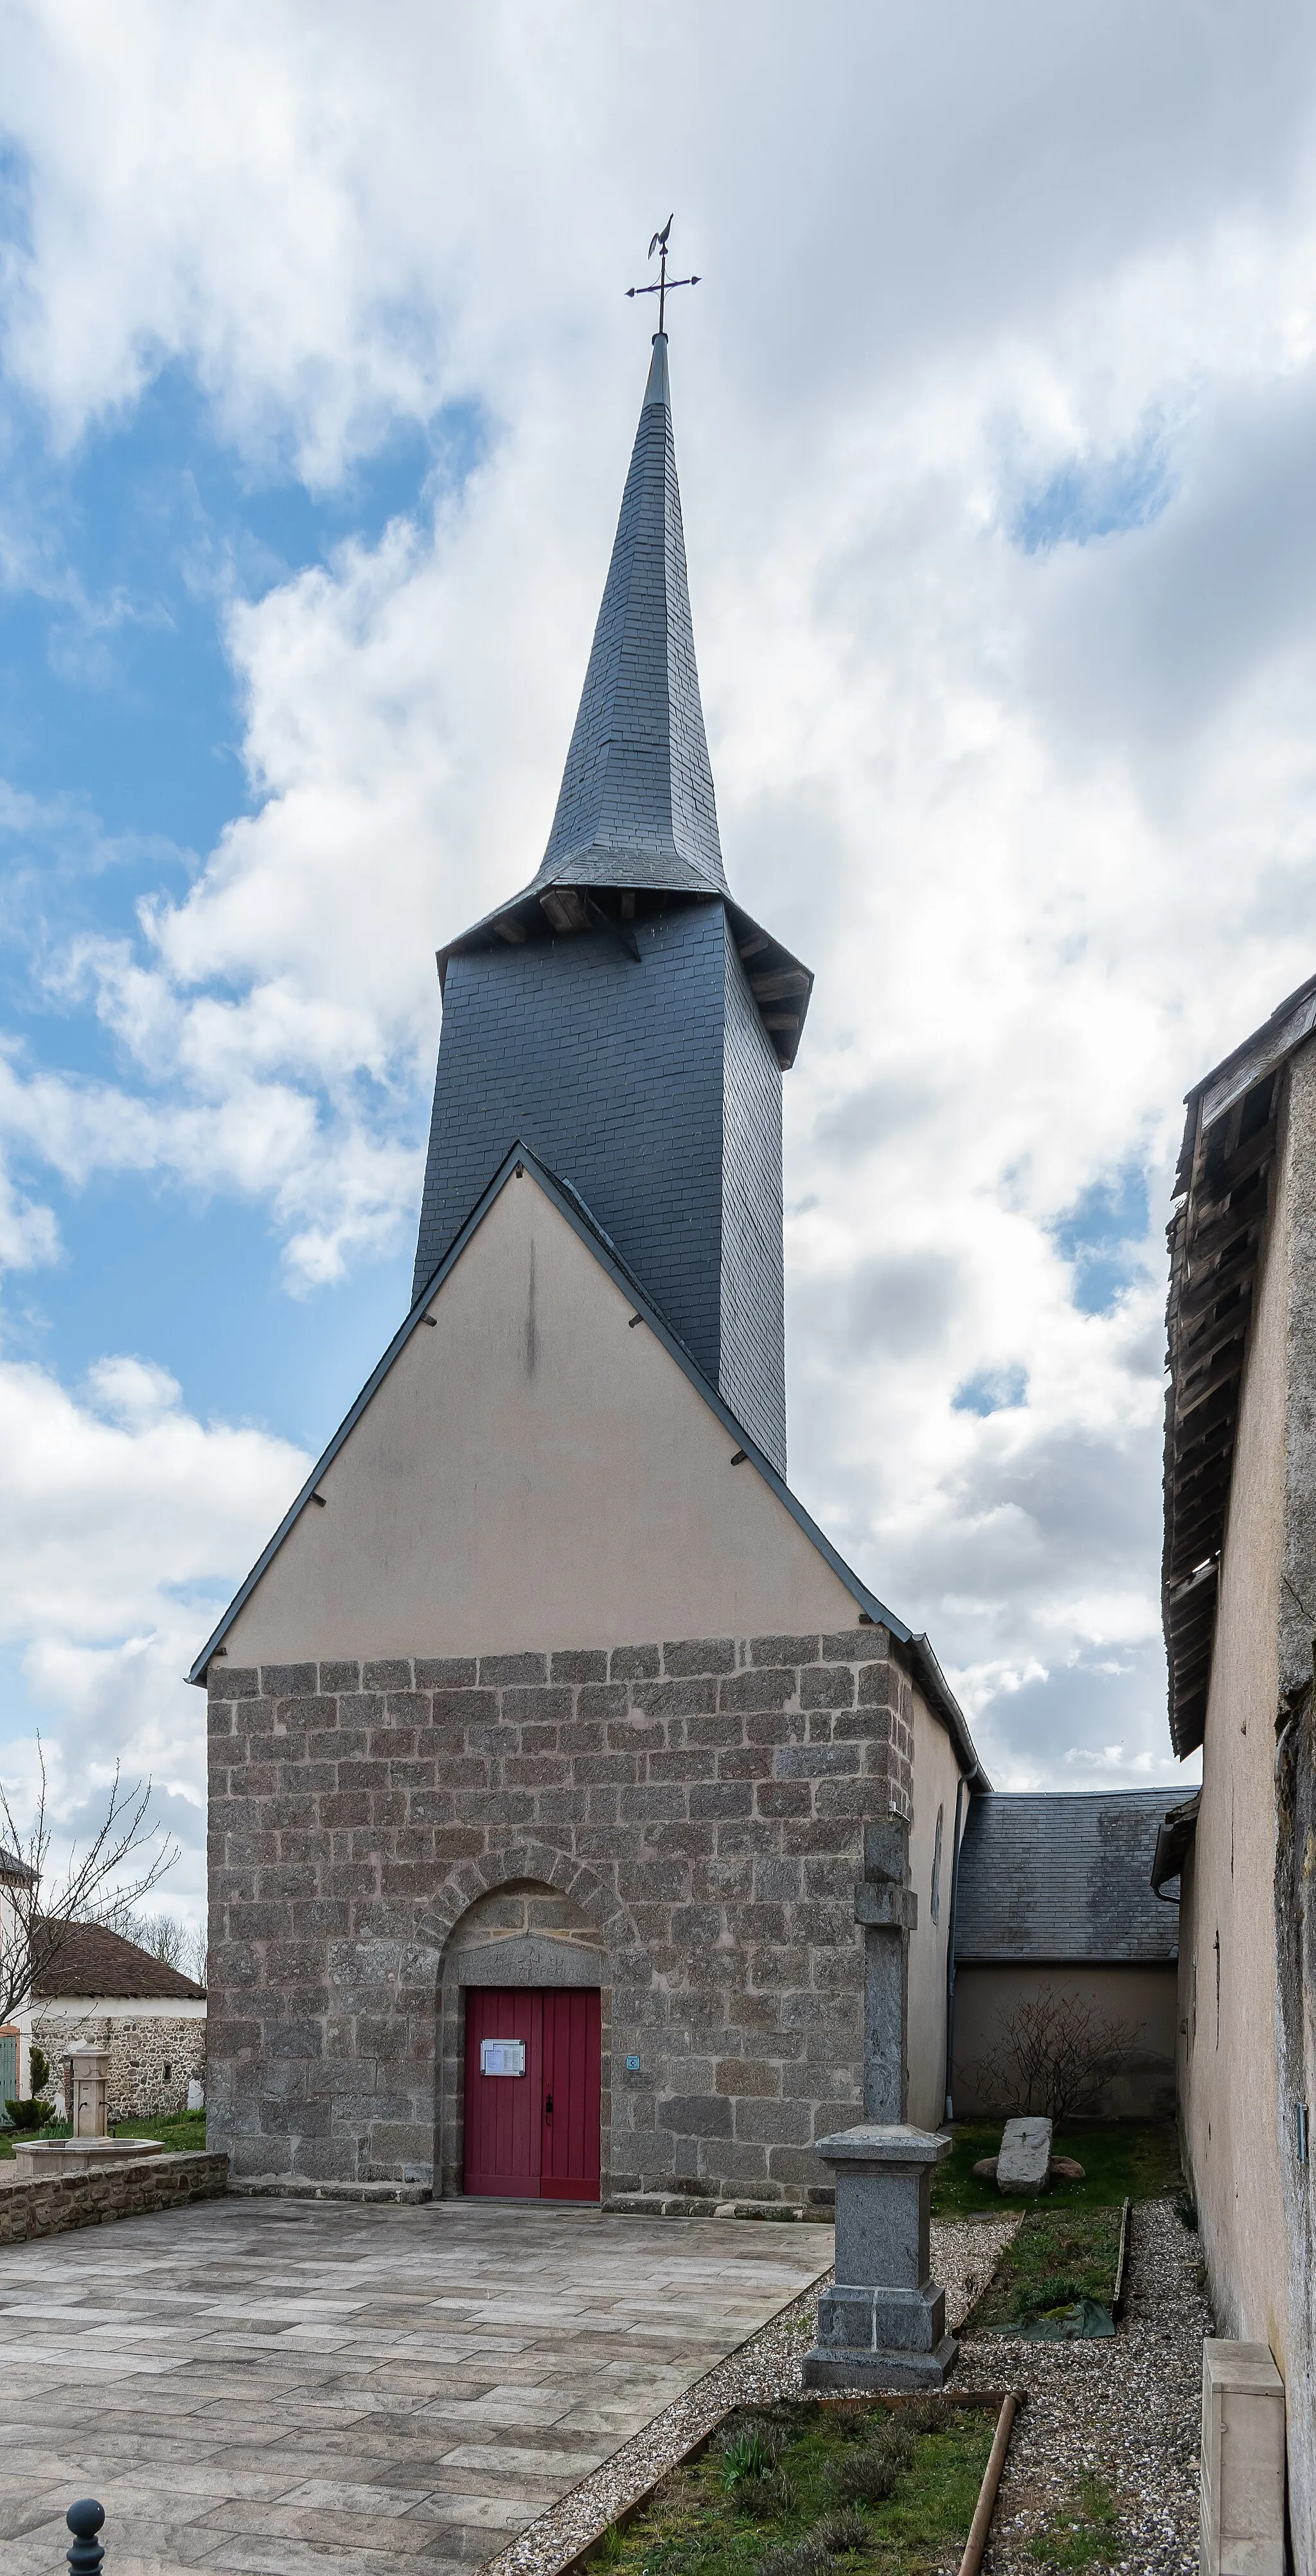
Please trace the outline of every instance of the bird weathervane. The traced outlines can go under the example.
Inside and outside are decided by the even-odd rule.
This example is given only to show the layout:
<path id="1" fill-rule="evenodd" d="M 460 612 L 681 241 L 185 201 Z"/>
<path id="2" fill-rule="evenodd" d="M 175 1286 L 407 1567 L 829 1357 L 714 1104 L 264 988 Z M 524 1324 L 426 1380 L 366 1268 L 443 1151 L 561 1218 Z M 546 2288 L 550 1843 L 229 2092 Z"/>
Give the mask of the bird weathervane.
<path id="1" fill-rule="evenodd" d="M 670 213 L 666 224 L 652 236 L 648 256 L 651 261 L 656 249 L 660 257 L 660 278 L 642 287 L 633 287 L 625 291 L 629 298 L 656 292 L 660 295 L 658 333 L 665 332 L 665 294 L 682 286 L 693 286 L 701 281 L 696 273 L 686 278 L 667 278 L 668 241 L 674 217 Z"/>

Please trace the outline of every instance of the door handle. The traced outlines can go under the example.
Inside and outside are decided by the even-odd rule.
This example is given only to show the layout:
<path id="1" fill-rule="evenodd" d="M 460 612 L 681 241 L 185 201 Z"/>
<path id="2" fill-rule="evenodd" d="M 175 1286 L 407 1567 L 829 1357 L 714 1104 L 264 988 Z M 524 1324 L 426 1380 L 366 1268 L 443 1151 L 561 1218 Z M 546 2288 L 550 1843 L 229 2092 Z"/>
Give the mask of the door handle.
<path id="1" fill-rule="evenodd" d="M 551 2120 L 553 2112 L 553 2099 L 551 2093 L 545 2097 L 544 2114 L 546 2120 Z"/>

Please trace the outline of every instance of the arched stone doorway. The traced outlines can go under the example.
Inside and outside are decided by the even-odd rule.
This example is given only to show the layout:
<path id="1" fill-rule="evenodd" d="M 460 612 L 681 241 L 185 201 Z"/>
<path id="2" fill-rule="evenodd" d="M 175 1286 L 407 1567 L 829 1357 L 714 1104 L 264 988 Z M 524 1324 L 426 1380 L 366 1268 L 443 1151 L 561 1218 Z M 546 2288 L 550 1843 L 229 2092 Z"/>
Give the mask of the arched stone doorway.
<path id="1" fill-rule="evenodd" d="M 439 2152 L 436 2188 L 446 2195 L 462 2193 L 466 2157 L 465 2115 L 468 1993 L 479 1990 L 599 1990 L 601 2090 L 599 2109 L 602 2189 L 606 2193 L 610 2110 L 611 1973 L 608 1952 L 595 1926 L 575 1899 L 539 1880 L 516 1877 L 478 1897 L 457 1920 L 443 1949 L 439 1989 Z"/>

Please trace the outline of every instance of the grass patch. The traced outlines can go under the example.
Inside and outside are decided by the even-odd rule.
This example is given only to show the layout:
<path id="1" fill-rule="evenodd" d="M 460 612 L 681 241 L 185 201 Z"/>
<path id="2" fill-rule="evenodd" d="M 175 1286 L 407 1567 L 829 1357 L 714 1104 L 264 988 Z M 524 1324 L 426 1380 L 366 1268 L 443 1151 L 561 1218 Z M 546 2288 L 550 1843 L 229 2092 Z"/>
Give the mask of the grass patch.
<path id="1" fill-rule="evenodd" d="M 113 2133 L 118 2139 L 137 2138 L 156 2140 L 170 2151 L 204 2151 L 206 2144 L 206 2114 L 201 2111 L 155 2121 L 115 2122 Z M 36 2135 L 30 2132 L 25 2141 L 16 2131 L 0 2133 L 0 2158 L 12 2158 L 15 2143 L 36 2143 Z M 66 2137 L 71 2133 L 62 2122 L 58 2128 L 41 2134 Z"/>
<path id="2" fill-rule="evenodd" d="M 204 2151 L 206 2144 L 206 2114 L 203 2110 L 193 2113 L 184 2113 L 158 2120 L 118 2121 L 114 2124 L 114 2134 L 118 2139 L 135 2138 L 158 2140 L 168 2151 Z"/>
<path id="3" fill-rule="evenodd" d="M 932 2175 L 932 2216 L 948 2218 L 979 2212 L 1038 2206 L 1080 2209 L 1170 2195 L 1183 2187 L 1174 2121 L 1072 2121 L 1056 2132 L 1052 2152 L 1078 2160 L 1086 2169 L 1083 2183 L 1054 2179 L 1044 2194 L 1033 2197 L 1000 2193 L 993 2178 L 973 2176 L 973 2163 L 998 2153 L 1003 2121 L 955 2123 L 953 2152 Z"/>
<path id="4" fill-rule="evenodd" d="M 1041 2567 L 1053 2569 L 1079 2569 L 1111 2562 L 1118 2554 L 1119 2542 L 1116 2499 L 1110 2487 L 1094 2474 L 1083 2475 L 1068 2505 L 1049 2518 L 1044 2530 L 1029 2545 L 1029 2554 Z"/>
<path id="5" fill-rule="evenodd" d="M 666 2477 L 649 2507 L 622 2531 L 613 2526 L 591 2552 L 591 2566 L 623 2576 L 845 2576 L 862 2568 L 870 2576 L 918 2576 L 962 2547 L 972 2518 L 996 2424 L 991 2408 L 954 2408 L 931 2398 L 903 2409 L 865 2400 L 830 2406 L 806 2403 L 739 2411 L 701 2460 Z"/>
<path id="6" fill-rule="evenodd" d="M 1003 2251 L 993 2279 L 973 2310 L 974 2331 L 1023 2323 L 1045 2311 L 1087 2296 L 1109 2308 L 1114 2295 L 1121 2217 L 1120 2207 L 1063 2209 L 1034 2206 L 1028 2209 L 1019 2230 Z"/>

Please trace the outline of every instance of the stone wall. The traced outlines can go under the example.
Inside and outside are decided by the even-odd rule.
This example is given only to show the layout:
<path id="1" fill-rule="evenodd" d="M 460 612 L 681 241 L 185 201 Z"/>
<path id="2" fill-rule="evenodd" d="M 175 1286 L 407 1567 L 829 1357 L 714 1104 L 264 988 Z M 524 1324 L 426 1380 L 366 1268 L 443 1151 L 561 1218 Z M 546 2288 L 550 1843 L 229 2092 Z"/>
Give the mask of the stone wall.
<path id="1" fill-rule="evenodd" d="M 186 2110 L 189 2080 L 205 2083 L 207 2022 L 204 2015 L 173 2019 L 90 2014 L 72 2029 L 67 2019 L 34 2021 L 33 2040 L 46 2051 L 52 2065 L 51 2086 L 57 2096 L 64 2084 L 63 2058 L 71 2046 L 106 2048 L 109 2053 L 107 2108 L 109 2118 L 138 2119 L 168 2116 Z"/>
<path id="2" fill-rule="evenodd" d="M 220 2152 L 170 2154 L 120 2167 L 116 2170 L 0 2186 L 0 2244 L 14 2243 L 225 2195 L 227 2188 L 227 2158 Z"/>
<path id="3" fill-rule="evenodd" d="M 457 1660 L 210 1669 L 209 2136 L 230 2149 L 235 2177 L 280 2174 L 349 2181 L 459 2182 L 462 1982 L 582 1982 L 584 1955 L 603 1996 L 603 2192 L 698 2188 L 716 2196 L 822 2201 L 828 2185 L 812 2141 L 853 2119 L 861 2099 L 862 1942 L 852 1914 L 865 1819 L 911 1806 L 913 1691 L 887 1630 L 866 1624 L 838 1633 Z M 576 1954 L 574 1973 L 538 1974 L 534 1944 Z M 461 1970 L 460 1951 L 487 1953 L 479 1975 Z"/>

